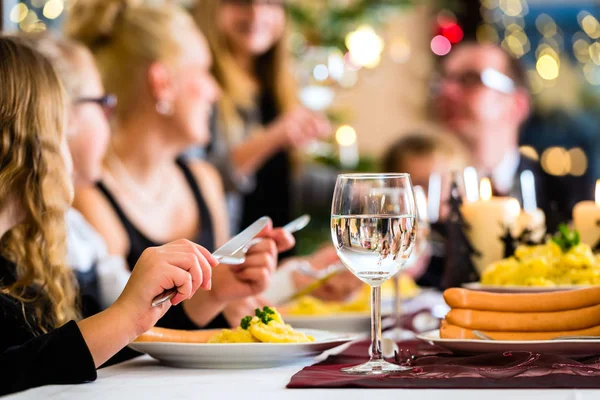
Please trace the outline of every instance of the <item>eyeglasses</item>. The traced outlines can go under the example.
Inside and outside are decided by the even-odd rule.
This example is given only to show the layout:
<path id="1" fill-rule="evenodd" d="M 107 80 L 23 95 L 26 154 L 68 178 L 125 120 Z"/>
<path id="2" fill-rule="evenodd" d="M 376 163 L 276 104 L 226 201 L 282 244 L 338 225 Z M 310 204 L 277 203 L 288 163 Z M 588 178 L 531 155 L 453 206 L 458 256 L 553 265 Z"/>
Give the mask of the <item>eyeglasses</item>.
<path id="1" fill-rule="evenodd" d="M 111 116 L 116 108 L 117 104 L 117 97 L 112 94 L 107 94 L 100 97 L 82 97 L 75 100 L 73 104 L 95 103 L 99 105 L 104 111 L 107 117 Z"/>
<path id="2" fill-rule="evenodd" d="M 223 0 L 224 4 L 225 3 L 241 6 L 248 6 L 256 4 L 271 5 L 283 6 L 285 4 L 285 0 Z"/>
<path id="3" fill-rule="evenodd" d="M 450 82 L 455 83 L 467 90 L 473 89 L 479 86 L 484 86 L 493 90 L 506 94 L 510 94 L 514 92 L 516 88 L 515 82 L 508 76 L 492 68 L 487 68 L 480 72 L 472 70 L 459 73 L 449 74 L 443 74 L 437 77 L 434 81 L 434 89 L 438 92 L 443 82 Z"/>

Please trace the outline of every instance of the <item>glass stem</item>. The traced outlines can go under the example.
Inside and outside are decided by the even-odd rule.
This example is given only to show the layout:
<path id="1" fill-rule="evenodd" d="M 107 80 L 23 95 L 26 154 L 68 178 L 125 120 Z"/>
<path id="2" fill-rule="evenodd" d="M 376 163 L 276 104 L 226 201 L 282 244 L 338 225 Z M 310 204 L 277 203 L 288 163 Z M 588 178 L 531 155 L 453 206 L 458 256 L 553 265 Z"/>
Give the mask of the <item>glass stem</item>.
<path id="1" fill-rule="evenodd" d="M 382 347 L 381 315 L 381 289 L 380 285 L 375 287 L 371 287 L 371 324 L 372 350 L 371 361 L 383 360 Z"/>
<path id="2" fill-rule="evenodd" d="M 401 272 L 399 272 L 393 277 L 394 283 L 394 324 L 396 329 L 401 330 L 402 301 L 400 289 L 400 281 L 401 277 L 400 276 Z"/>

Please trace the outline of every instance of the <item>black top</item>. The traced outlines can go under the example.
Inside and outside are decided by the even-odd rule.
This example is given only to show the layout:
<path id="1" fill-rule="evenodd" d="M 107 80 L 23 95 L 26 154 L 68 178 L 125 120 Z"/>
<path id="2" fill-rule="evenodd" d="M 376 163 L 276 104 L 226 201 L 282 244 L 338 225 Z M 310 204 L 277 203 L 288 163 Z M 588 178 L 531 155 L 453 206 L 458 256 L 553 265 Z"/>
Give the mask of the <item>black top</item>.
<path id="1" fill-rule="evenodd" d="M 275 226 L 283 226 L 291 220 L 291 190 L 292 176 L 290 156 L 287 151 L 280 151 L 267 160 L 261 168 L 256 171 L 255 178 L 256 187 L 254 191 L 245 195 L 241 225 L 243 227 L 247 226 L 262 216 L 270 216 Z M 263 126 L 270 124 L 278 117 L 279 111 L 274 96 L 265 93 L 259 97 L 258 106 L 259 104 L 260 121 Z"/>
<path id="2" fill-rule="evenodd" d="M 130 244 L 129 252 L 126 258 L 130 269 L 133 269 L 139 258 L 145 249 L 162 245 L 151 240 L 138 229 L 134 225 L 125 214 L 114 197 L 106 187 L 105 185 L 100 182 L 96 186 L 105 196 L 114 209 L 127 233 Z M 203 246 L 211 252 L 215 247 L 212 223 L 209 211 L 198 185 L 191 171 L 184 161 L 179 158 L 176 162 L 184 175 L 193 193 L 199 211 L 201 226 L 201 230 L 195 242 Z M 191 330 L 203 328 L 208 329 L 228 328 L 230 326 L 222 314 L 218 316 L 206 326 L 200 327 L 191 320 L 184 311 L 181 305 L 171 307 L 167 313 L 159 320 L 156 326 L 174 329 Z M 129 350 L 131 353 L 122 358 L 118 357 L 110 362 L 109 364 L 122 361 L 134 355 L 133 351 Z"/>
<path id="3" fill-rule="evenodd" d="M 104 194 L 116 213 L 126 231 L 130 244 L 129 251 L 126 257 L 129 267 L 132 271 L 143 251 L 148 248 L 160 246 L 163 244 L 154 242 L 145 235 L 131 222 L 107 187 L 102 182 L 98 182 L 96 187 Z M 182 159 L 177 159 L 176 163 L 181 170 L 193 193 L 199 213 L 200 218 L 201 230 L 198 236 L 194 241 L 212 252 L 215 247 L 212 222 L 208 208 L 193 174 Z"/>
<path id="4" fill-rule="evenodd" d="M 6 394 L 48 384 L 72 384 L 95 380 L 97 376 L 93 358 L 77 325 L 73 320 L 63 326 L 46 334 L 42 334 L 33 320 L 27 306 L 23 306 L 20 302 L 6 295 L 0 294 L 0 377 L 0 395 Z M 12 263 L 0 256 L 0 278 L 3 287 L 12 284 L 15 280 L 14 272 L 16 268 Z"/>

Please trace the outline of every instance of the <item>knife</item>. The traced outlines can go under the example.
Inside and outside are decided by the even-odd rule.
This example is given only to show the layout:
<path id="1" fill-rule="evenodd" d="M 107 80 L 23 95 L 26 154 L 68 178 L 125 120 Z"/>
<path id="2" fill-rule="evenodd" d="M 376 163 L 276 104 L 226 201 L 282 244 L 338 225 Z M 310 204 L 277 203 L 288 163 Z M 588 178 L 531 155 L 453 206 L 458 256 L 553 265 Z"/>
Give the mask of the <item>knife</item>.
<path id="1" fill-rule="evenodd" d="M 240 250 L 268 225 L 272 220 L 268 217 L 261 217 L 214 252 L 211 254 L 221 263 L 236 265 L 243 264 L 245 261 L 245 257 L 238 257 L 233 255 Z M 177 292 L 177 288 L 172 288 L 155 297 L 152 303 L 153 308 L 173 298 Z"/>

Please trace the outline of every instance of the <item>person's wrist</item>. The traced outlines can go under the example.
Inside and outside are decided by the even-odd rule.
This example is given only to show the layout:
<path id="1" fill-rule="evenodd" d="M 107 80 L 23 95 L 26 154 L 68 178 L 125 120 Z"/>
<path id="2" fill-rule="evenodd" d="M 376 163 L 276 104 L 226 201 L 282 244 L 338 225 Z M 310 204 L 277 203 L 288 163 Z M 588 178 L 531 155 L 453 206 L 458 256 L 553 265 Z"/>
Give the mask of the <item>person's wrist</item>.
<path id="1" fill-rule="evenodd" d="M 149 330 L 154 325 L 149 322 L 149 318 L 126 301 L 118 299 L 115 303 L 106 309 L 105 313 L 109 314 L 110 321 L 114 321 L 115 325 L 119 327 L 120 331 L 125 333 L 128 337 L 129 342 L 131 342 L 139 336 Z"/>

